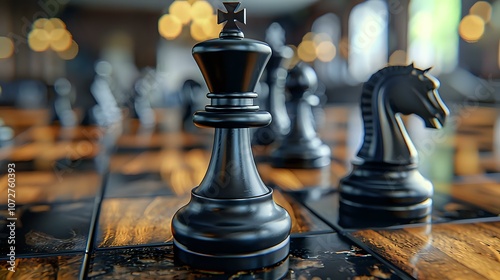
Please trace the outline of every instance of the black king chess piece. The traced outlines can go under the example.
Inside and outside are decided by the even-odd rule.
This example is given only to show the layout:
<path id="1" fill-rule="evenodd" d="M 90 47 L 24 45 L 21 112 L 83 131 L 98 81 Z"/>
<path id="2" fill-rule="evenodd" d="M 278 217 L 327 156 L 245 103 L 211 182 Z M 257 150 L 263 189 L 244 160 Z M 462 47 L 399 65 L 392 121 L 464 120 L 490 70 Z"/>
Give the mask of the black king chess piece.
<path id="1" fill-rule="evenodd" d="M 444 123 L 449 111 L 441 99 L 437 90 L 439 86 L 439 81 L 424 70 L 417 69 L 412 65 L 406 66 L 389 66 L 377 72 L 364 84 L 361 99 L 361 109 L 364 126 L 364 137 L 362 145 L 353 164 L 351 173 L 341 180 L 339 188 L 340 194 L 340 225 L 347 227 L 374 226 L 381 226 L 425 220 L 431 212 L 433 189 L 432 183 L 423 177 L 418 170 L 417 152 L 407 133 L 400 115 L 416 114 L 424 120 L 426 126 L 430 128 L 441 128 Z"/>
<path id="2" fill-rule="evenodd" d="M 271 120 L 271 115 L 253 104 L 253 100 L 258 96 L 254 91 L 257 83 L 271 54 L 270 46 L 262 42 L 245 38 L 235 21 L 245 22 L 245 10 L 234 13 L 241 3 L 235 2 L 223 2 L 228 13 L 218 12 L 218 23 L 228 21 L 220 34 L 220 38 L 201 42 L 193 47 L 193 56 L 200 68 L 209 90 L 207 97 L 211 99 L 211 104 L 206 106 L 204 111 L 195 112 L 193 120 L 195 124 L 202 127 L 215 127 L 215 134 L 211 160 L 206 174 L 200 185 L 192 190 L 190 202 L 176 213 L 172 220 L 172 229 L 175 253 L 177 259 L 191 266 L 204 269 L 229 271 L 258 269 L 278 263 L 286 259 L 289 251 L 289 237 L 291 226 L 291 220 L 286 210 L 276 204 L 272 197 L 272 189 L 264 185 L 257 171 L 251 148 L 249 127 L 258 127 L 268 125 Z"/>
<path id="3" fill-rule="evenodd" d="M 276 22 L 270 25 L 266 32 L 266 41 L 270 46 L 272 50 L 272 54 L 265 70 L 265 81 L 269 88 L 269 93 L 264 102 L 265 110 L 269 111 L 272 117 L 272 123 L 267 126 L 258 128 L 255 132 L 252 140 L 254 145 L 269 145 L 273 143 L 277 140 L 281 140 L 290 130 L 290 122 L 285 103 L 285 83 L 287 75 L 287 67 L 293 55 L 293 50 L 289 47 L 285 45 L 285 30 Z"/>
<path id="4" fill-rule="evenodd" d="M 291 111 L 291 120 L 292 122 L 290 132 L 282 140 L 279 145 L 271 154 L 271 161 L 273 166 L 280 168 L 320 168 L 328 165 L 331 161 L 330 157 L 331 153 L 330 149 L 318 136 L 314 127 L 314 121 L 311 107 L 318 98 L 314 94 L 318 84 L 316 73 L 310 66 L 304 63 L 298 63 L 294 68 L 290 70 L 286 79 L 286 87 L 290 93 L 292 106 Z"/>

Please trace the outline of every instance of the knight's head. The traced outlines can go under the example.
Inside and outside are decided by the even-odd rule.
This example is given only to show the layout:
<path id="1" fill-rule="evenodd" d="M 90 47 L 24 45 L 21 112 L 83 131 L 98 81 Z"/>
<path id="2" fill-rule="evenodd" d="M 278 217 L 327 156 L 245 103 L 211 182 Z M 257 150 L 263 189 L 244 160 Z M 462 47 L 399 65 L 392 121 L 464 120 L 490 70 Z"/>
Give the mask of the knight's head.
<path id="1" fill-rule="evenodd" d="M 403 79 L 401 80 L 403 84 L 398 85 L 398 92 L 394 92 L 391 94 L 392 104 L 395 110 L 403 114 L 415 114 L 421 117 L 424 121 L 426 126 L 432 128 L 441 128 L 444 124 L 446 118 L 449 114 L 449 110 L 444 103 L 441 98 L 438 91 L 439 85 L 439 81 L 429 73 L 430 68 L 424 70 L 416 68 L 411 64 L 405 69 L 408 74 L 407 79 Z M 404 90 L 400 90 L 404 87 Z"/>

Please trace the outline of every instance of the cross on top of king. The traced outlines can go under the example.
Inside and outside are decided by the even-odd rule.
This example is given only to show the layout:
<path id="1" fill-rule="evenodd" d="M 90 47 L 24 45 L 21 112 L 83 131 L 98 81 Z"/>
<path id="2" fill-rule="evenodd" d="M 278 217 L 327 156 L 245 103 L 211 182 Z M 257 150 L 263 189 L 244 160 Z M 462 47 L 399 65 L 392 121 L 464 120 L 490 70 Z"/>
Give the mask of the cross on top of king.
<path id="1" fill-rule="evenodd" d="M 245 8 L 237 12 L 235 12 L 241 4 L 240 2 L 222 2 L 228 12 L 224 12 L 218 9 L 218 14 L 217 16 L 218 20 L 218 24 L 226 22 L 220 34 L 220 37 L 244 37 L 243 33 L 237 25 L 236 20 L 246 25 L 246 10 Z"/>

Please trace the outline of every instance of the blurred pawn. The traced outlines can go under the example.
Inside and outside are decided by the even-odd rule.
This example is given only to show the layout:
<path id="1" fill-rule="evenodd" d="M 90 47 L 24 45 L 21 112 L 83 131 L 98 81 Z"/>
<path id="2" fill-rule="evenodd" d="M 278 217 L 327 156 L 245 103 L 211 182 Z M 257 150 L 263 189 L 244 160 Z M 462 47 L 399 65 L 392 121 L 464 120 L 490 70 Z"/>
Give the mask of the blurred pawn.
<path id="1" fill-rule="evenodd" d="M 156 77 L 156 73 L 153 69 L 148 67 L 143 70 L 140 77 L 134 85 L 134 89 L 133 102 L 131 102 L 132 108 L 131 117 L 138 119 L 142 127 L 153 127 L 156 121 L 155 114 L 150 101 L 151 96 L 157 89 Z"/>
<path id="2" fill-rule="evenodd" d="M 272 117 L 272 122 L 267 126 L 257 128 L 253 135 L 252 144 L 262 146 L 270 145 L 282 139 L 290 130 L 290 120 L 287 113 L 285 91 L 285 85 L 287 74 L 287 69 L 293 56 L 293 50 L 289 47 L 285 45 L 285 30 L 276 22 L 270 25 L 266 32 L 266 41 L 272 49 L 272 54 L 266 67 L 263 77 L 265 82 L 261 84 L 261 91 L 256 90 L 261 96 L 259 106 L 262 110 L 268 111 Z"/>
<path id="3" fill-rule="evenodd" d="M 291 130 L 282 140 L 277 149 L 274 150 L 271 155 L 273 167 L 284 168 L 320 168 L 329 165 L 331 161 L 330 157 L 331 149 L 321 141 L 314 127 L 314 120 L 311 107 L 319 105 L 319 98 L 314 94 L 317 88 L 318 82 L 317 76 L 314 70 L 308 65 L 304 63 L 299 63 L 289 72 L 286 81 L 286 85 L 291 97 L 290 103 L 291 107 Z"/>
<path id="4" fill-rule="evenodd" d="M 110 64 L 105 61 L 99 61 L 96 65 L 96 75 L 90 89 L 93 96 L 97 104 L 92 109 L 92 115 L 96 124 L 106 127 L 118 122 L 122 119 L 122 115 L 108 82 L 112 69 Z"/>
<path id="5" fill-rule="evenodd" d="M 54 94 L 52 106 L 51 111 L 51 123 L 58 123 L 64 127 L 74 127 L 77 123 L 77 119 L 72 107 L 72 87 L 70 82 L 65 78 L 60 78 L 55 81 L 54 86 Z"/>

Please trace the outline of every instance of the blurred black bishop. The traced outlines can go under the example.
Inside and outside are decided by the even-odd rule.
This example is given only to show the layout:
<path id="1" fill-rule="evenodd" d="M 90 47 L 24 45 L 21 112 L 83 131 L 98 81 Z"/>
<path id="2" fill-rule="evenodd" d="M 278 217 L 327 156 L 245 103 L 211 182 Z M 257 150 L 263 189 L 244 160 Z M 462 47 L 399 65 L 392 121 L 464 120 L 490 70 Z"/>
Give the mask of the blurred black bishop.
<path id="1" fill-rule="evenodd" d="M 207 97 L 212 101 L 203 111 L 195 112 L 193 120 L 197 126 L 215 128 L 214 142 L 210 163 L 206 174 L 200 185 L 192 190 L 190 202 L 176 213 L 172 220 L 172 228 L 176 258 L 186 264 L 203 269 L 230 271 L 258 269 L 280 263 L 288 257 L 291 222 L 289 214 L 274 202 L 272 195 L 273 191 L 263 183 L 257 171 L 251 148 L 249 127 L 266 127 L 271 121 L 271 115 L 254 104 L 254 100 L 258 97 L 255 88 L 271 55 L 271 48 L 265 43 L 245 38 L 235 21 L 245 23 L 246 15 L 245 9 L 237 11 L 241 3 L 237 2 L 223 2 L 227 12 L 218 11 L 218 23 L 226 22 L 219 38 L 202 42 L 194 46 L 193 55 L 202 73 L 209 90 Z"/>

